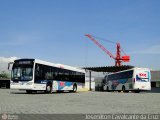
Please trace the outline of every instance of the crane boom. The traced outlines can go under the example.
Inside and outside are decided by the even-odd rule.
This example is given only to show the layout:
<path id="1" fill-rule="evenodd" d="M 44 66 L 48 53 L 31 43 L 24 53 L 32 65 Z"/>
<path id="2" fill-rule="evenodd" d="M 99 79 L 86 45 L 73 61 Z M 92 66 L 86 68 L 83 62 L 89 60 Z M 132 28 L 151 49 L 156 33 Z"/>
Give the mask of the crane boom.
<path id="1" fill-rule="evenodd" d="M 90 37 L 90 41 L 91 40 L 102 49 L 105 53 L 111 57 L 111 58 L 116 59 L 114 56 L 115 55 L 111 55 L 113 54 L 111 53 L 102 45 L 89 34 L 84 35 L 87 36 L 89 39 Z"/>
<path id="2" fill-rule="evenodd" d="M 89 39 L 90 37 L 90 41 L 91 40 L 100 48 L 108 55 L 115 60 L 115 66 L 121 66 L 121 63 L 124 62 L 129 62 L 130 60 L 130 56 L 124 55 L 126 56 L 121 56 L 121 50 L 120 52 L 121 46 L 120 48 L 120 43 L 116 43 L 117 47 L 116 57 L 102 45 L 95 39 L 89 34 L 84 35 L 87 36 Z"/>

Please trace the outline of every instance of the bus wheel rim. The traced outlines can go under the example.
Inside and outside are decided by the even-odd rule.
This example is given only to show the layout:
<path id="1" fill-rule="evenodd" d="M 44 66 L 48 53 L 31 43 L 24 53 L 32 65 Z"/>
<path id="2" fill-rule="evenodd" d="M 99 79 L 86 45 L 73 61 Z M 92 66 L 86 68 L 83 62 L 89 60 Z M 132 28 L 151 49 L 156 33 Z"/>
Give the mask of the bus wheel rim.
<path id="1" fill-rule="evenodd" d="M 74 85 L 73 91 L 76 91 L 76 87 Z"/>
<path id="2" fill-rule="evenodd" d="M 50 91 L 51 89 L 51 87 L 49 86 L 47 86 L 47 91 Z"/>

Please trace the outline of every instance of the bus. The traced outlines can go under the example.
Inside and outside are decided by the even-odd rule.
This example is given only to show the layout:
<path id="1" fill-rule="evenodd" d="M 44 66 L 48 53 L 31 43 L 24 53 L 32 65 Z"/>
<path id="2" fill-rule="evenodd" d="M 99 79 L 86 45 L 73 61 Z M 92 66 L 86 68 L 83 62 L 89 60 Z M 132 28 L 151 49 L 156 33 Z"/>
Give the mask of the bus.
<path id="1" fill-rule="evenodd" d="M 103 84 L 103 90 L 108 91 L 108 92 L 111 91 L 116 91 L 121 92 L 121 91 L 125 92 L 134 91 L 135 93 L 139 93 L 141 91 L 146 91 L 151 90 L 151 74 L 149 69 L 147 68 L 138 68 L 136 67 L 131 69 L 118 72 L 109 74 L 104 77 Z"/>
<path id="2" fill-rule="evenodd" d="M 44 61 L 36 59 L 18 59 L 13 62 L 8 64 L 8 69 L 11 69 L 11 73 L 10 88 L 13 89 L 26 90 L 27 93 L 31 93 L 35 91 L 44 91 L 47 93 L 51 93 L 55 91 L 70 91 L 75 92 L 79 89 L 81 89 L 84 87 L 85 83 L 85 70 L 78 68 L 65 65 L 61 64 L 57 64 Z M 11 66 L 12 63 L 12 68 Z"/>

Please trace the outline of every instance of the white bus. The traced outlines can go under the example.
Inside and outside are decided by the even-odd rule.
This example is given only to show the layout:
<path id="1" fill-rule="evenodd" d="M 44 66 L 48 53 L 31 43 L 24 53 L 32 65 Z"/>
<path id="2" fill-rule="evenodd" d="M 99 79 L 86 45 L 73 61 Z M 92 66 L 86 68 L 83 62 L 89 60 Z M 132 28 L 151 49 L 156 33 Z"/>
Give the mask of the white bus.
<path id="1" fill-rule="evenodd" d="M 123 71 L 110 74 L 106 75 L 103 81 L 103 90 L 108 91 L 108 92 L 111 91 L 116 91 L 120 92 L 121 91 L 126 92 L 133 91 L 139 93 L 140 91 L 144 91 L 151 90 L 151 77 L 150 70 L 147 68 L 136 68 L 135 66 L 135 68 Z"/>
<path id="2" fill-rule="evenodd" d="M 51 93 L 54 91 L 69 91 L 76 92 L 78 88 L 79 89 L 83 88 L 85 83 L 85 70 L 78 68 L 60 64 L 56 64 L 40 60 L 34 59 L 19 59 L 14 61 L 12 68 L 11 76 L 10 87 L 12 89 L 26 90 L 27 93 L 31 93 L 34 91 L 44 91 L 47 93 Z M 8 67 L 9 68 L 11 63 L 10 62 Z"/>

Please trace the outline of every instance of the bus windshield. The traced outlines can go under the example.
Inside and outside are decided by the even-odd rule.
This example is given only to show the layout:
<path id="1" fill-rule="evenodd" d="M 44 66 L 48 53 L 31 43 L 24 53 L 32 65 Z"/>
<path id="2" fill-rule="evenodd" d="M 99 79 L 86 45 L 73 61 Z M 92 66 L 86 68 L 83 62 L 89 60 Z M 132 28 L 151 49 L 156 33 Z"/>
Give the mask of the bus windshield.
<path id="1" fill-rule="evenodd" d="M 15 80 L 20 80 L 25 81 L 32 80 L 33 76 L 33 67 L 29 66 L 25 66 L 27 65 L 23 66 L 18 66 L 13 68 L 12 73 L 12 78 L 10 79 Z"/>

